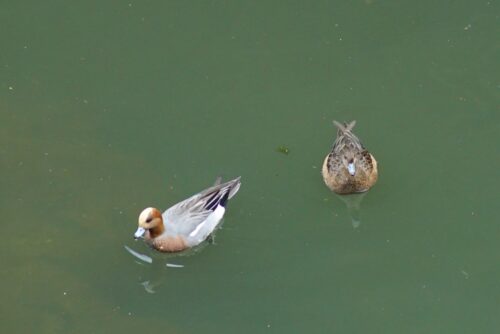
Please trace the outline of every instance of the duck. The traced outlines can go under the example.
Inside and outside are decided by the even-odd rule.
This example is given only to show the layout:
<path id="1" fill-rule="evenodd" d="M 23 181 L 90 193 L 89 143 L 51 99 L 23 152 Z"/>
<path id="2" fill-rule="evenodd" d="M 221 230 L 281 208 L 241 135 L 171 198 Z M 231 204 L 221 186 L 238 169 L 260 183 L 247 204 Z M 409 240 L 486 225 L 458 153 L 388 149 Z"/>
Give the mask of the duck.
<path id="1" fill-rule="evenodd" d="M 360 140 L 352 131 L 357 121 L 352 121 L 348 123 L 341 123 L 334 120 L 333 122 L 337 129 L 337 136 L 330 153 L 325 157 L 322 168 L 322 174 L 325 184 L 333 191 L 338 194 L 362 193 L 367 191 L 377 182 L 378 176 L 377 162 L 373 155 L 363 146 Z"/>
<path id="2" fill-rule="evenodd" d="M 162 252 L 179 252 L 197 246 L 207 239 L 214 231 L 222 219 L 226 210 L 227 203 L 239 190 L 241 184 L 240 177 L 221 184 L 221 178 L 217 179 L 214 185 L 174 205 L 166 210 L 162 213 L 157 208 L 151 207 L 145 208 L 140 214 L 138 220 L 138 226 L 137 231 L 133 234 L 135 239 L 143 238 L 147 244 L 156 250 Z"/>

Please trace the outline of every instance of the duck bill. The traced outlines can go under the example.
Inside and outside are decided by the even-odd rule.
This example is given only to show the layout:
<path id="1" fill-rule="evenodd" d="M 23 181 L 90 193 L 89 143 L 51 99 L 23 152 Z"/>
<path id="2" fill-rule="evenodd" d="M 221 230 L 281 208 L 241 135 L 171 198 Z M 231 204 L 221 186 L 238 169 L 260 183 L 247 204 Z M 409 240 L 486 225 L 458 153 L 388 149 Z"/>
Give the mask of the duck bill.
<path id="1" fill-rule="evenodd" d="M 141 227 L 140 226 L 134 234 L 134 238 L 137 239 L 141 237 L 145 234 L 146 230 L 143 228 Z"/>
<path id="2" fill-rule="evenodd" d="M 354 163 L 349 163 L 348 166 L 348 171 L 350 175 L 354 176 L 355 174 L 355 168 Z"/>

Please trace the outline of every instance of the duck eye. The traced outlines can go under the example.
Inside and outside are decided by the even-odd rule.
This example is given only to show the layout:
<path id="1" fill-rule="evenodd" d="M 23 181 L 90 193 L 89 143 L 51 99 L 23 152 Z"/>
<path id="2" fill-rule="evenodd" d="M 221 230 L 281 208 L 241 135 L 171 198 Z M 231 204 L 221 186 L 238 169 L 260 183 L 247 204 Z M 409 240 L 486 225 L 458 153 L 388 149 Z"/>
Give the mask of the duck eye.
<path id="1" fill-rule="evenodd" d="M 146 221 L 146 223 L 150 223 L 152 220 L 152 218 L 148 218 Z"/>

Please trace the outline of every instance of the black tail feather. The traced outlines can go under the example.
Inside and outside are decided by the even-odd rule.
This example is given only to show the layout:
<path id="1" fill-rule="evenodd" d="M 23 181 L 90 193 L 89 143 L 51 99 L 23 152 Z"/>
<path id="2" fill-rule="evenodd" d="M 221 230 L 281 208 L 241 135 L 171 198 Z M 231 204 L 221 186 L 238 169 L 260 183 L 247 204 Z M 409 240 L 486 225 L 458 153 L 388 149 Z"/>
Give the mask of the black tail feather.
<path id="1" fill-rule="evenodd" d="M 212 211 L 216 209 L 218 205 L 225 207 L 229 197 L 229 191 L 226 191 L 221 197 L 219 192 L 215 192 L 211 194 L 204 207 L 207 210 L 212 210 Z"/>
<path id="2" fill-rule="evenodd" d="M 224 207 L 226 207 L 226 204 L 228 200 L 229 195 L 229 191 L 227 192 L 223 195 L 223 196 L 220 201 L 220 205 Z"/>
<path id="3" fill-rule="evenodd" d="M 220 194 L 217 192 L 213 192 L 215 193 L 211 194 L 204 207 L 205 209 L 214 211 L 218 205 L 220 201 L 218 195 Z"/>

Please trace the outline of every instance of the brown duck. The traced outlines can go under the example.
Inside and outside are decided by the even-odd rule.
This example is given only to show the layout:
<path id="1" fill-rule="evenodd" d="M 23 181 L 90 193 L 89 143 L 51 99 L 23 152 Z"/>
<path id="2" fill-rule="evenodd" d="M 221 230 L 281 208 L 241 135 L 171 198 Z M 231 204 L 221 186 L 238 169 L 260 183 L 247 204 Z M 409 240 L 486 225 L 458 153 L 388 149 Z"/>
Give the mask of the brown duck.
<path id="1" fill-rule="evenodd" d="M 325 158 L 322 169 L 322 173 L 325 184 L 333 191 L 339 194 L 344 194 L 364 192 L 373 186 L 376 182 L 378 177 L 377 162 L 373 156 L 368 150 L 364 148 L 359 139 L 352 131 L 357 121 L 342 124 L 334 120 L 333 122 L 337 128 L 337 137 L 334 143 L 331 151 Z"/>

